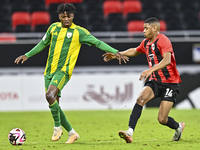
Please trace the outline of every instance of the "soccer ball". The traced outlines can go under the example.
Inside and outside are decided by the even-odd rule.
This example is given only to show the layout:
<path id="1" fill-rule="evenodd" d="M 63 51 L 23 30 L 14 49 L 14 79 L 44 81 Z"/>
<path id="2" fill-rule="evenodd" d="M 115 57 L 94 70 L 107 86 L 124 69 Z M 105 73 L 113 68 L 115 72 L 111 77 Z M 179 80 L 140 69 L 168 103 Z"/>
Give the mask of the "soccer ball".
<path id="1" fill-rule="evenodd" d="M 20 128 L 17 128 L 13 129 L 9 132 L 8 137 L 9 142 L 13 145 L 21 145 L 25 142 L 26 138 L 25 132 L 21 129 Z"/>

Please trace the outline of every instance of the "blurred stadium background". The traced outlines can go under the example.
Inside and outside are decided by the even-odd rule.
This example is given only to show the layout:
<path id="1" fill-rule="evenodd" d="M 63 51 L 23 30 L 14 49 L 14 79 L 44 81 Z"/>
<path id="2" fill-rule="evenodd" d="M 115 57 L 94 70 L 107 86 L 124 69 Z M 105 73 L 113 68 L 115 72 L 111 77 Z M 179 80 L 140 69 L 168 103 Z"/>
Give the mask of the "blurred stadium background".
<path id="1" fill-rule="evenodd" d="M 44 110 L 48 109 L 44 95 L 43 74 L 48 51 L 48 47 L 40 53 L 31 58 L 23 65 L 18 65 L 14 64 L 14 59 L 28 51 L 40 41 L 50 24 L 58 21 L 57 6 L 61 3 L 73 3 L 77 9 L 74 20 L 74 23 L 88 29 L 94 36 L 121 51 L 129 48 L 138 46 L 143 38 L 143 26 L 144 20 L 150 17 L 156 17 L 160 20 L 161 26 L 161 32 L 168 36 L 172 42 L 176 58 L 178 69 L 179 70 L 183 81 L 181 84 L 181 92 L 175 107 L 180 108 L 200 108 L 200 103 L 198 100 L 200 96 L 200 20 L 200 0 L 109 0 L 13 0 L 0 0 L 0 80 L 1 84 L 0 91 L 0 111 L 25 110 L 33 110 L 33 106 L 40 102 L 40 107 L 36 110 Z M 144 55 L 133 58 L 126 64 L 119 66 L 116 60 L 107 63 L 103 62 L 101 55 L 104 53 L 95 47 L 90 47 L 83 44 L 79 56 L 72 79 L 63 91 L 63 105 L 66 103 L 67 107 L 63 106 L 65 109 L 131 109 L 137 96 L 138 92 L 142 87 L 143 83 L 138 82 L 139 74 L 145 69 L 147 69 L 147 63 Z M 159 106 L 159 99 L 148 103 L 147 107 L 155 107 Z M 97 95 L 104 95 L 100 100 L 90 95 L 86 95 L 92 91 Z"/>

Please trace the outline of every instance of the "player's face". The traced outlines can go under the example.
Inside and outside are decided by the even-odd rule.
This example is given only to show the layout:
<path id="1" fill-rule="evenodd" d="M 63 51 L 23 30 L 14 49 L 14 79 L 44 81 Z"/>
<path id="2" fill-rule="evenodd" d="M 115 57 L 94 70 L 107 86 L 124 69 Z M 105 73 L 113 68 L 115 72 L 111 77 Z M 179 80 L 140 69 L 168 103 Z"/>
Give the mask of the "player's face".
<path id="1" fill-rule="evenodd" d="M 60 22 L 61 20 L 62 27 L 67 28 L 69 28 L 72 24 L 74 16 L 73 12 L 72 14 L 71 12 L 68 16 L 67 12 L 63 12 L 65 13 L 60 13 L 59 16 Z"/>
<path id="2" fill-rule="evenodd" d="M 152 26 L 148 23 L 145 23 L 144 26 L 144 30 L 143 31 L 144 35 L 143 33 L 144 37 L 146 37 L 147 39 L 151 39 L 153 36 L 153 30 Z"/>

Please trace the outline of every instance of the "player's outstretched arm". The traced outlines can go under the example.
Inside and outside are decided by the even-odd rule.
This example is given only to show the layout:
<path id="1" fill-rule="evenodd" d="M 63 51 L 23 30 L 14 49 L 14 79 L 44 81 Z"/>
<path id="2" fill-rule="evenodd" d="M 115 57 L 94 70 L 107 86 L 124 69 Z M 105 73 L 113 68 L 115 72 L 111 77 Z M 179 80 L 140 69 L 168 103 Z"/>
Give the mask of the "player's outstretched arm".
<path id="1" fill-rule="evenodd" d="M 137 51 L 136 48 L 131 48 L 129 49 L 124 51 L 118 52 L 120 54 L 125 57 L 122 58 L 125 63 L 127 62 L 125 61 L 129 61 L 129 57 L 133 57 L 138 55 L 139 54 L 141 53 Z M 111 61 L 109 60 L 116 59 L 117 58 L 118 60 L 117 55 L 119 54 L 115 53 L 117 54 L 115 55 L 111 53 L 107 53 L 109 52 L 106 53 L 101 56 L 105 58 L 102 59 L 106 62 Z"/>
<path id="2" fill-rule="evenodd" d="M 17 58 L 15 58 L 17 59 L 13 62 L 17 64 L 21 61 L 22 65 L 25 61 L 29 60 L 27 59 L 35 55 L 43 50 L 48 44 L 49 43 L 44 43 L 44 42 L 42 39 L 37 45 L 24 55 L 22 55 Z"/>
<path id="3" fill-rule="evenodd" d="M 127 60 L 128 62 L 129 60 L 129 58 L 127 56 L 123 55 L 119 52 L 118 51 L 115 55 L 117 60 L 118 58 L 119 62 L 120 66 L 121 65 L 121 61 L 123 61 L 125 64 Z"/>
<path id="4" fill-rule="evenodd" d="M 28 60 L 28 57 L 26 55 L 22 55 L 18 57 L 15 59 L 14 63 L 18 64 L 21 61 L 22 64 L 26 61 Z M 21 60 L 22 60 L 22 61 Z"/>

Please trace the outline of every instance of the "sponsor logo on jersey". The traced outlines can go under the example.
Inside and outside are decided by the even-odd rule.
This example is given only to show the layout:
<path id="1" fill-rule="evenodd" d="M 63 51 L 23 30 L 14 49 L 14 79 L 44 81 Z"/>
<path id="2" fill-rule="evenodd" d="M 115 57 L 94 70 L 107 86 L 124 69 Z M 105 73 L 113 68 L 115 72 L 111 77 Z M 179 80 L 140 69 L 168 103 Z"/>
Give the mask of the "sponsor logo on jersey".
<path id="1" fill-rule="evenodd" d="M 154 54 L 150 54 L 148 55 L 151 61 L 152 60 L 154 59 Z"/>

